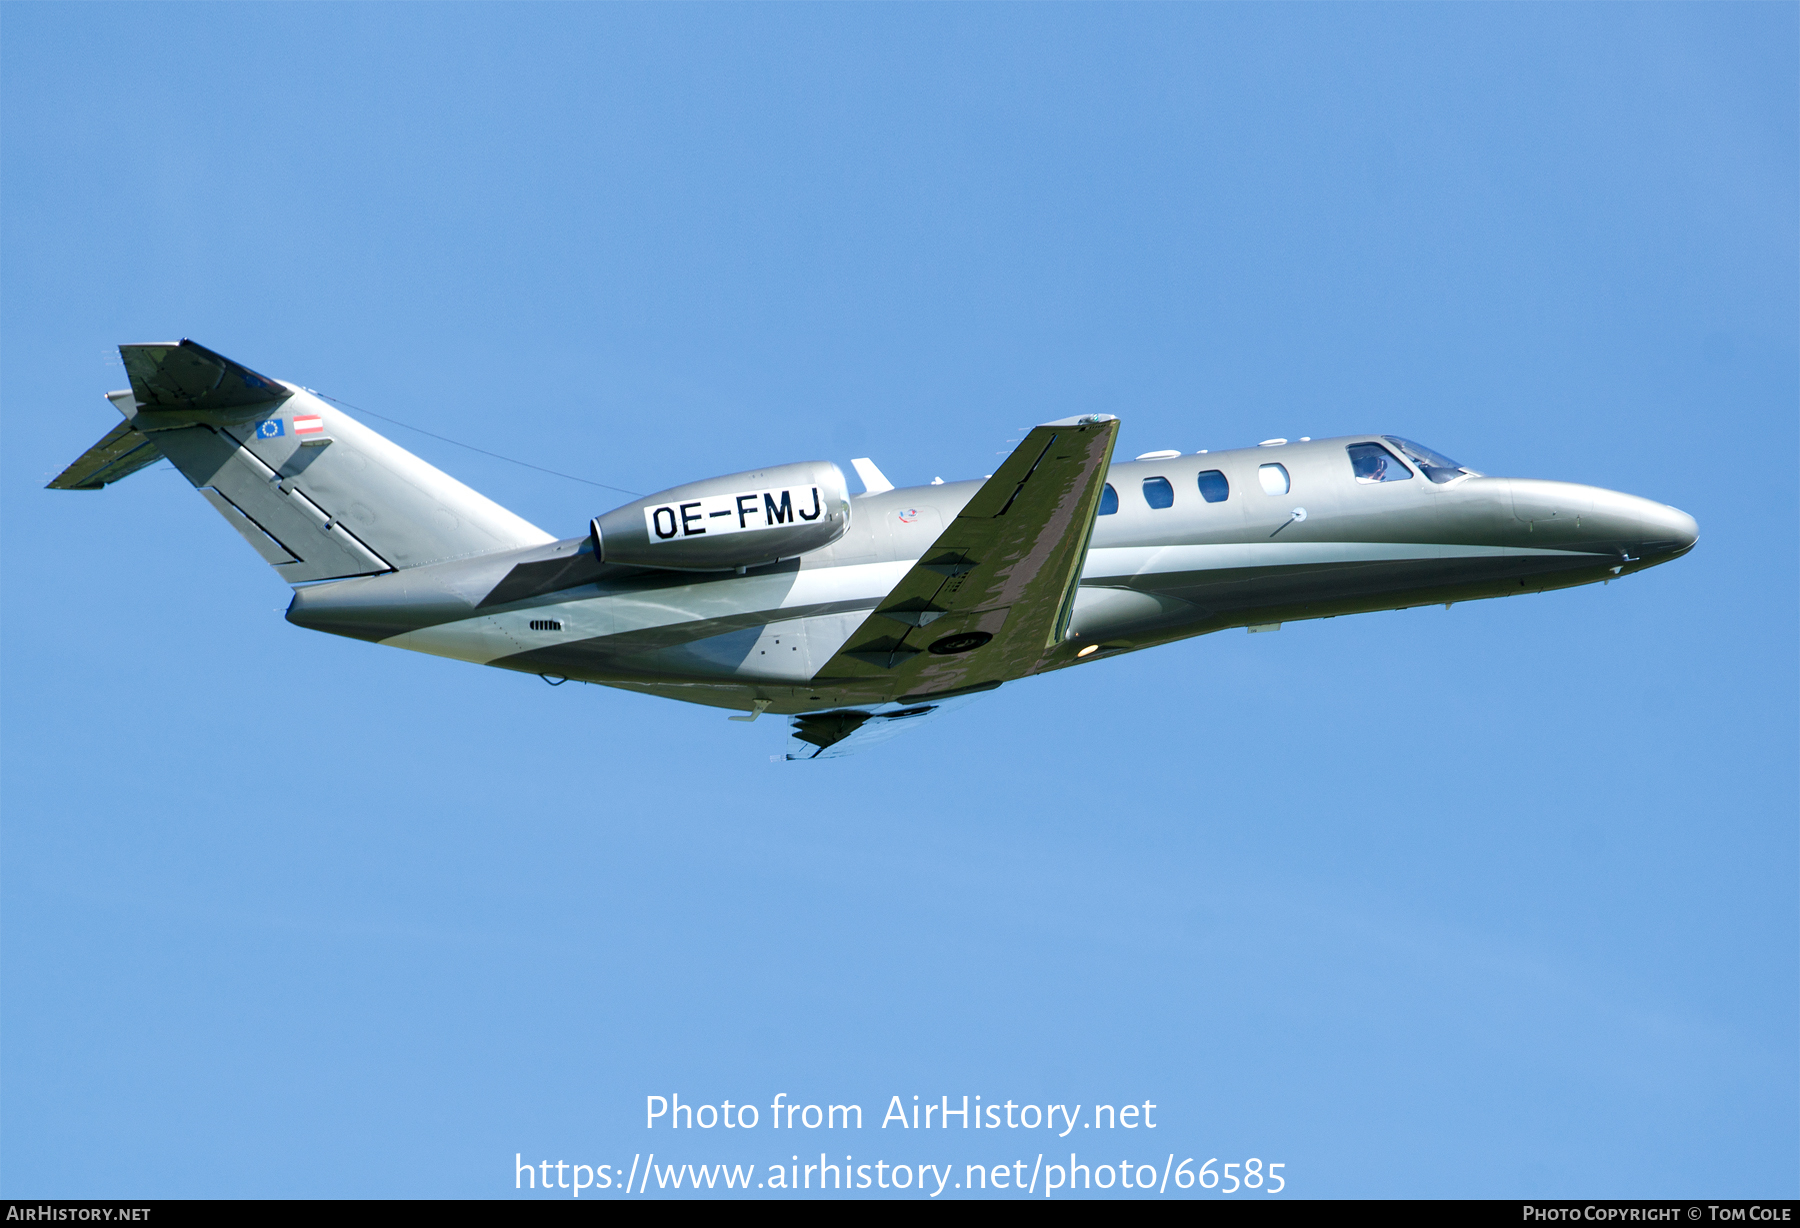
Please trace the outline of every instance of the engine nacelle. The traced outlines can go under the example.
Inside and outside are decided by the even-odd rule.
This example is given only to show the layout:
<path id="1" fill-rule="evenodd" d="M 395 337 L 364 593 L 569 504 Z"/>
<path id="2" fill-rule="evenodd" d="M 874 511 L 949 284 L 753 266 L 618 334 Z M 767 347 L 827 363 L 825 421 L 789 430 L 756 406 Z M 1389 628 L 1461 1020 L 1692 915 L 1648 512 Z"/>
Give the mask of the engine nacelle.
<path id="1" fill-rule="evenodd" d="M 835 463 L 821 461 L 797 463 L 718 477 L 673 488 L 606 513 L 591 523 L 596 558 L 605 562 L 679 570 L 716 571 L 764 565 L 827 546 L 842 536 L 850 524 L 850 502 L 844 475 Z"/>

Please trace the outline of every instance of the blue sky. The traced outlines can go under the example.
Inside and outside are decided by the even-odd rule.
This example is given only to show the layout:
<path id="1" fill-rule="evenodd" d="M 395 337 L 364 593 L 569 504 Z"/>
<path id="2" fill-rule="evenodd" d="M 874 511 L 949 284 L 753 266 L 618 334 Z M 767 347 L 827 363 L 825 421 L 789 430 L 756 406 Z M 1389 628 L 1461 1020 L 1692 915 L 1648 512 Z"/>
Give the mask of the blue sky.
<path id="1" fill-rule="evenodd" d="M 1304 1196 L 1794 1196 L 1800 1186 L 1796 1054 L 1796 11 L 1793 6 L 72 6 L 11 3 L 0 11 L 0 382 L 4 625 L 0 1189 L 6 1196 L 511 1195 L 515 1157 L 625 1166 L 636 1156 L 772 1164 L 819 1145 L 885 1163 L 1008 1163 L 1084 1142 L 1029 1132 L 924 1136 L 874 1126 L 889 1097 L 1158 1104 L 1158 1131 L 1081 1146 L 1082 1160 L 1263 1159 Z M 287 626 L 285 588 L 166 465 L 95 496 L 40 487 L 115 421 L 116 343 L 182 337 L 372 410 L 484 448 L 639 492 L 764 463 L 870 455 L 900 484 L 987 473 L 1020 425 L 1088 411 L 1122 417 L 1121 455 L 1380 429 L 1416 438 L 1486 472 L 1582 481 L 1675 503 L 1701 522 L 1693 555 L 1610 587 L 1212 636 L 1013 686 L 857 759 L 790 766 L 781 724 L 397 652 Z M 396 440 L 560 536 L 623 499 L 393 428 Z M 870 1112 L 860 1135 L 645 1131 L 646 1095 L 767 1105 L 776 1094 Z"/>

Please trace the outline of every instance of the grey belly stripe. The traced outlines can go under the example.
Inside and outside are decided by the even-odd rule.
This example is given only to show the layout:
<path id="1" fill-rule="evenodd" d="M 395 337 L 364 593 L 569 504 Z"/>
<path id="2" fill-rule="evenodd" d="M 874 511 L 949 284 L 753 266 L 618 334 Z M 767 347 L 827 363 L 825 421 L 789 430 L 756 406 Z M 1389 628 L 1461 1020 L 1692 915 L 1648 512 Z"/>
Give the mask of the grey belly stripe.
<path id="1" fill-rule="evenodd" d="M 748 612 L 720 617 L 685 621 L 562 643 L 495 659 L 514 664 L 523 659 L 535 662 L 552 654 L 566 659 L 570 653 L 581 659 L 591 659 L 597 656 L 620 656 L 674 647 L 719 635 L 763 626 L 778 622 L 833 614 L 872 610 L 879 602 L 880 596 Z"/>

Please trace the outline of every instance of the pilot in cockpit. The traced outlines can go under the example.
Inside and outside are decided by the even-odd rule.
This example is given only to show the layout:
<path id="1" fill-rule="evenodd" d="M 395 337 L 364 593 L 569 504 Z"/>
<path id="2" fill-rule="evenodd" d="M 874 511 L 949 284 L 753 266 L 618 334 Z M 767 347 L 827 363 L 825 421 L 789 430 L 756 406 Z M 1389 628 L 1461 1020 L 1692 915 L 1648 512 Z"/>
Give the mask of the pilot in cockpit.
<path id="1" fill-rule="evenodd" d="M 1389 453 L 1377 445 L 1354 445 L 1349 450 L 1356 482 L 1367 484 L 1396 480 L 1402 474 L 1390 472 L 1390 465 L 1394 463 Z M 1410 472 L 1403 471 L 1410 478 Z"/>

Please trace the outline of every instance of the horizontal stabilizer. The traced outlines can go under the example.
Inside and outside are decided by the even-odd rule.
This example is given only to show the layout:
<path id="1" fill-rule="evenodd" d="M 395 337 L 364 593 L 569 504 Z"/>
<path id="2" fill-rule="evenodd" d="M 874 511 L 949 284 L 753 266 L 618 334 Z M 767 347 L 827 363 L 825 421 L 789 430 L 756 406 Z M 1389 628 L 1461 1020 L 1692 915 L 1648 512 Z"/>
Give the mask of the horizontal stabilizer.
<path id="1" fill-rule="evenodd" d="M 121 345 L 119 350 L 140 408 L 151 411 L 175 410 L 196 413 L 220 413 L 277 402 L 292 395 L 290 389 L 194 342 L 185 339 L 177 343 Z"/>
<path id="2" fill-rule="evenodd" d="M 71 490 L 98 490 L 162 459 L 162 454 L 150 439 L 127 423 L 121 423 L 85 452 L 48 485 L 48 489 Z"/>

